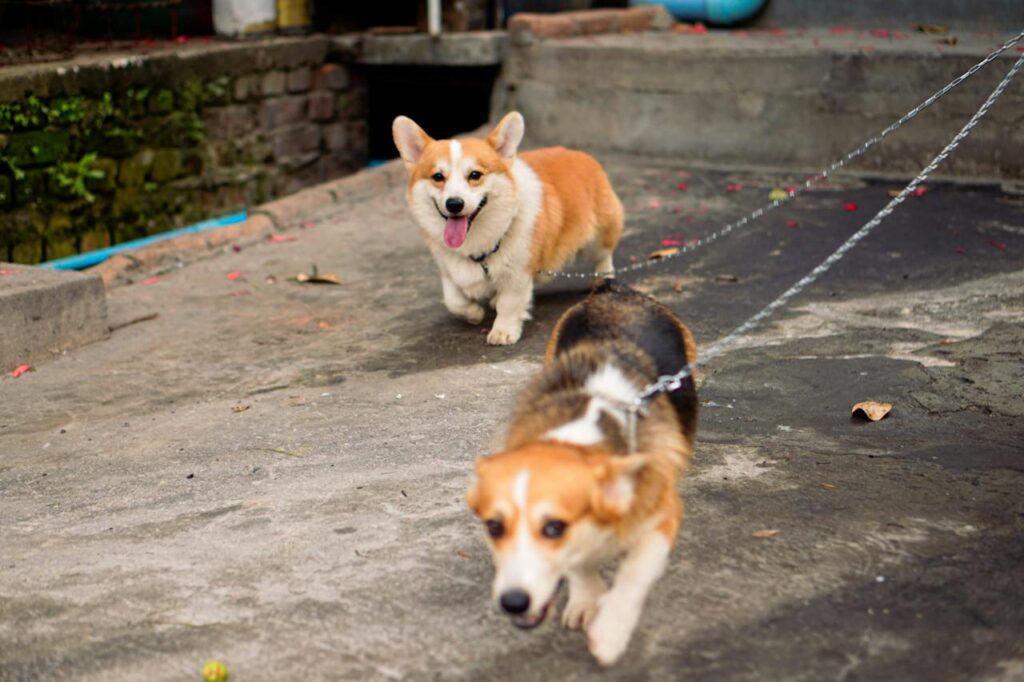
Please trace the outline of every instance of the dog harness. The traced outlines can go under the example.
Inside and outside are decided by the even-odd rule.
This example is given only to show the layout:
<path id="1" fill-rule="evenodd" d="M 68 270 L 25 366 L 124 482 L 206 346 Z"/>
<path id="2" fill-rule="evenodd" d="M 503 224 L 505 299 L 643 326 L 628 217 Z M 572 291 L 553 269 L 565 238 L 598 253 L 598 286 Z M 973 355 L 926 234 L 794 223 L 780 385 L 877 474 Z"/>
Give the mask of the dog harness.
<path id="1" fill-rule="evenodd" d="M 489 270 L 486 261 L 487 259 L 498 251 L 501 245 L 501 240 L 499 240 L 491 250 L 485 253 L 469 256 L 469 259 L 480 265 L 486 277 L 489 276 Z"/>

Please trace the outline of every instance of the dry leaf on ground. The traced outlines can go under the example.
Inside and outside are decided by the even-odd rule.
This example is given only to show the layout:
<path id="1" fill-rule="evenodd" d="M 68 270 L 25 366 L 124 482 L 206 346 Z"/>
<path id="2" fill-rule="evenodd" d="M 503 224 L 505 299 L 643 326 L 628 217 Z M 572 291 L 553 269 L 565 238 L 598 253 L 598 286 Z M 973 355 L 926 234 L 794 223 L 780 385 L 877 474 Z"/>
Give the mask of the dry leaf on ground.
<path id="1" fill-rule="evenodd" d="M 342 281 L 338 275 L 331 273 L 319 273 L 317 268 L 314 264 L 311 273 L 300 273 L 293 278 L 293 281 L 301 283 L 341 285 Z"/>
<path id="2" fill-rule="evenodd" d="M 726 274 L 717 274 L 715 277 L 715 281 L 722 282 L 735 283 L 739 281 L 739 277 L 735 275 L 731 274 Z"/>
<path id="3" fill-rule="evenodd" d="M 947 26 L 938 24 L 921 24 L 914 27 L 919 31 L 928 34 L 938 34 L 945 33 L 949 30 Z"/>
<path id="4" fill-rule="evenodd" d="M 237 404 L 232 407 L 232 412 L 237 413 L 243 412 L 250 409 L 251 405 L 247 404 Z"/>
<path id="5" fill-rule="evenodd" d="M 763 529 L 755 531 L 750 536 L 757 539 L 764 539 L 773 537 L 781 532 L 777 529 Z"/>
<path id="6" fill-rule="evenodd" d="M 893 406 L 890 402 L 864 401 L 856 404 L 851 408 L 851 414 L 856 415 L 859 411 L 871 421 L 877 421 L 885 417 L 891 410 Z"/>
<path id="7" fill-rule="evenodd" d="M 673 256 L 679 253 L 679 248 L 666 248 L 654 251 L 649 254 L 648 259 L 653 260 Z"/>

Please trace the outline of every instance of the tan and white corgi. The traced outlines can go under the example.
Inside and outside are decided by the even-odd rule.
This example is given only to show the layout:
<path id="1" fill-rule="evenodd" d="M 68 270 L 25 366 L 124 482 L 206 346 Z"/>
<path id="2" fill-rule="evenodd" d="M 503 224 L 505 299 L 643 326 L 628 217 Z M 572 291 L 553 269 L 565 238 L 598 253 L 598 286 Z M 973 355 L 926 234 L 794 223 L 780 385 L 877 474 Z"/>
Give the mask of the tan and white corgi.
<path id="1" fill-rule="evenodd" d="M 518 342 L 532 303 L 534 283 L 547 271 L 559 271 L 579 254 L 599 272 L 613 271 L 612 255 L 623 229 L 623 208 L 600 164 L 585 153 L 557 147 L 516 154 L 524 132 L 524 119 L 517 111 L 507 114 L 485 139 L 434 140 L 409 118 L 400 115 L 393 123 L 393 138 L 409 174 L 408 204 L 440 269 L 444 304 L 451 313 L 477 325 L 485 316 L 484 302 L 496 309 L 496 318 L 486 340 L 491 344 L 507 345 Z"/>
<path id="2" fill-rule="evenodd" d="M 467 494 L 467 503 L 484 523 L 495 566 L 493 598 L 517 627 L 532 628 L 543 622 L 564 580 L 568 583 L 568 600 L 561 617 L 565 627 L 586 629 L 590 651 L 601 664 L 610 665 L 624 654 L 649 590 L 664 571 L 682 516 L 682 502 L 676 486 L 691 457 L 696 430 L 698 406 L 692 377 L 672 394 L 658 394 L 648 405 L 646 416 L 637 419 L 633 439 L 629 435 L 628 407 L 646 385 L 697 360 L 693 336 L 675 314 L 649 297 L 608 279 L 587 300 L 569 309 L 561 318 L 549 341 L 544 370 L 520 395 L 509 426 L 504 451 L 477 460 L 476 479 Z M 621 557 L 612 587 L 607 588 L 599 572 L 603 563 Z"/>

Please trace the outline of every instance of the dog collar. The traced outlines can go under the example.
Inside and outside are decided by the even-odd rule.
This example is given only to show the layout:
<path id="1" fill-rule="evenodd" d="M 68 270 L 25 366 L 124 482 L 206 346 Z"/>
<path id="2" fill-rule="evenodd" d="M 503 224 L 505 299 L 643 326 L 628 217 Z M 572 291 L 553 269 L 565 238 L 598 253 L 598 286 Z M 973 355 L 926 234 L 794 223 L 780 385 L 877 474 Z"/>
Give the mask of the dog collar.
<path id="1" fill-rule="evenodd" d="M 501 243 L 502 243 L 500 238 L 499 240 L 489 252 L 469 256 L 470 259 L 480 265 L 484 272 L 484 274 L 489 276 L 489 270 L 487 266 L 486 260 L 500 249 Z"/>

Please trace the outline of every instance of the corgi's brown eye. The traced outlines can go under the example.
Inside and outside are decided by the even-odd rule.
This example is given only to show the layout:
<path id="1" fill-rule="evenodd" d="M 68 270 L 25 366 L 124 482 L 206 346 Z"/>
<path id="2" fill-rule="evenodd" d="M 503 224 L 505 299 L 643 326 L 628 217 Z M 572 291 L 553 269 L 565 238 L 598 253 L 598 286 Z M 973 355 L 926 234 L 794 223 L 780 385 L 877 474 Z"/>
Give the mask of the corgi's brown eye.
<path id="1" fill-rule="evenodd" d="M 542 534 L 547 538 L 552 539 L 556 539 L 564 535 L 567 525 L 565 522 L 558 520 L 552 520 L 547 522 L 546 522 L 542 528 Z"/>
<path id="2" fill-rule="evenodd" d="M 482 178 L 482 172 L 474 170 L 468 174 L 468 178 L 470 181 L 474 181 L 478 180 Z"/>
<path id="3" fill-rule="evenodd" d="M 444 179 L 444 175 L 440 172 L 438 172 L 431 176 L 432 180 L 436 182 L 443 182 L 445 178 Z"/>
<path id="4" fill-rule="evenodd" d="M 500 538 L 504 533 L 504 526 L 501 521 L 491 519 L 485 522 L 486 529 L 490 537 L 496 539 Z"/>

